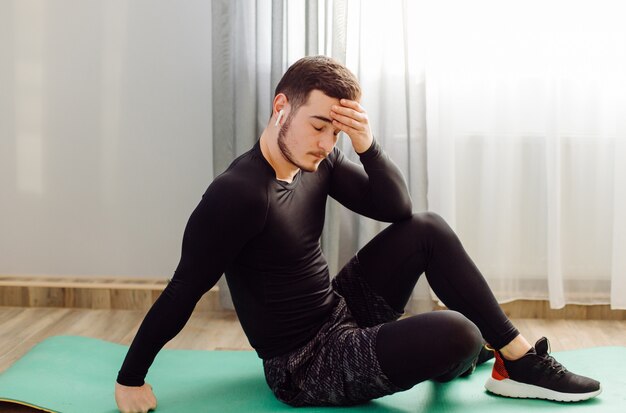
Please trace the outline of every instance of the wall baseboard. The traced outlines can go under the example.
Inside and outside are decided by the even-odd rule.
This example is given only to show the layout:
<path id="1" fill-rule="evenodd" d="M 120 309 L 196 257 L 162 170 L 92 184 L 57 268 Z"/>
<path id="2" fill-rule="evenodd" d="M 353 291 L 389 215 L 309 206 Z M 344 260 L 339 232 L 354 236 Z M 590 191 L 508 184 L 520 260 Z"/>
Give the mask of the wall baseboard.
<path id="1" fill-rule="evenodd" d="M 166 278 L 87 277 L 34 277 L 0 276 L 0 306 L 75 308 L 125 310 L 148 310 L 164 289 L 168 282 Z M 550 319 L 626 320 L 626 310 L 611 310 L 609 305 L 567 305 L 563 309 L 555 310 L 550 308 L 548 301 L 536 300 L 518 300 L 500 305 L 509 318 Z M 199 311 L 223 311 L 219 298 L 219 290 L 217 285 L 204 295 L 196 307 Z M 433 309 L 445 309 L 440 306 L 433 302 Z"/>
<path id="2" fill-rule="evenodd" d="M 561 309 L 556 310 L 550 308 L 549 302 L 545 300 L 516 300 L 511 302 L 499 304 L 509 318 L 528 319 L 560 319 L 583 320 L 626 320 L 626 310 L 612 310 L 609 305 L 580 305 L 570 304 Z M 436 304 L 435 309 L 444 309 L 446 308 Z"/>
<path id="3" fill-rule="evenodd" d="M 0 276 L 0 306 L 34 307 L 78 308 L 124 310 L 148 310 L 167 285 L 168 280 L 164 278 L 87 277 L 45 277 L 41 276 L 23 277 Z M 203 296 L 196 308 L 205 311 L 221 311 L 217 285 Z"/>

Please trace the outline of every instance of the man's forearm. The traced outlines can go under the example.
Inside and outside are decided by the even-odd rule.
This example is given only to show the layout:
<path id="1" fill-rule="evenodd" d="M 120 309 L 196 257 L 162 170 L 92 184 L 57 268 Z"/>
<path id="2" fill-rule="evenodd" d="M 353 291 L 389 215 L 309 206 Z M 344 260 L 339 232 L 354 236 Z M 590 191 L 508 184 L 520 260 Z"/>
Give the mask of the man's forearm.
<path id="1" fill-rule="evenodd" d="M 386 155 L 375 139 L 370 148 L 360 155 L 362 166 L 350 161 L 340 151 L 337 159 L 333 161 L 333 168 L 330 195 L 345 206 L 357 213 L 379 221 L 394 222 L 409 218 L 412 213 L 412 203 L 403 177 L 399 169 Z"/>
<path id="2" fill-rule="evenodd" d="M 397 166 L 387 155 L 378 143 L 374 141 L 369 149 L 364 153 L 360 155 L 360 159 L 368 176 L 368 182 L 369 186 L 368 197 L 378 211 L 388 216 L 390 221 L 397 221 L 409 217 L 412 213 L 412 202 L 403 175 Z"/>
<path id="3" fill-rule="evenodd" d="M 149 311 L 143 321 L 130 347 L 117 378 L 117 383 L 128 386 L 143 386 L 146 374 L 154 359 L 163 346 L 180 332 L 190 317 L 199 298 L 197 290 L 193 291 L 192 287 L 177 285 L 174 279 L 166 288 Z"/>

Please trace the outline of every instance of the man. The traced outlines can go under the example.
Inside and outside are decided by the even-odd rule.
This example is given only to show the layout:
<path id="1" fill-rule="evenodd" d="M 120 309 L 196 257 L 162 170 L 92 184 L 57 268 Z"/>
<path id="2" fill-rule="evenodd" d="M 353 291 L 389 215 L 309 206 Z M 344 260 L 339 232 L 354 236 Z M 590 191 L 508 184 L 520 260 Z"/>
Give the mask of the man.
<path id="1" fill-rule="evenodd" d="M 407 389 L 427 379 L 446 381 L 473 371 L 485 339 L 496 352 L 494 371 L 486 386 L 489 391 L 506 396 L 575 401 L 597 396 L 601 390 L 597 381 L 570 373 L 548 354 L 548 341 L 543 337 L 532 347 L 503 314 L 485 281 L 454 233 L 439 216 L 431 213 L 414 214 L 402 174 L 373 138 L 366 113 L 359 103 L 361 91 L 356 78 L 344 66 L 325 56 L 303 58 L 290 67 L 276 88 L 271 118 L 259 141 L 212 182 L 190 218 L 184 233 L 181 260 L 171 281 L 147 315 L 130 348 L 116 381 L 116 401 L 121 412 L 145 412 L 156 407 L 156 398 L 144 378 L 159 349 L 182 329 L 200 298 L 225 273 L 239 318 L 249 341 L 263 361 L 267 383 L 278 399 L 290 405 L 351 405 Z M 326 201 L 329 195 L 358 214 L 393 223 L 362 248 L 332 281 L 320 245 Z M 425 272 L 432 288 L 451 311 L 441 311 L 399 319 L 419 276 Z M 348 136 L 363 166 L 350 162 L 335 146 L 340 131 Z"/>

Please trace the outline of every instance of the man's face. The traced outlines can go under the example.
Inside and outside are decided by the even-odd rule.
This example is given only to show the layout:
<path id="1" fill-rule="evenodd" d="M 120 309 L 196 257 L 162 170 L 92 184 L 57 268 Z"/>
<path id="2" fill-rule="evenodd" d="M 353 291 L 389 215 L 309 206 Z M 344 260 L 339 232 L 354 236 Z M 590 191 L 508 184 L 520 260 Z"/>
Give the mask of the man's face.
<path id="1" fill-rule="evenodd" d="M 339 99 L 329 97 L 319 90 L 313 90 L 310 94 L 307 102 L 294 112 L 290 112 L 280 130 L 278 136 L 278 145 L 283 155 L 290 163 L 307 172 L 315 172 L 324 158 L 330 154 L 337 141 L 339 130 L 333 127 L 330 115 L 332 105 L 339 105 Z"/>

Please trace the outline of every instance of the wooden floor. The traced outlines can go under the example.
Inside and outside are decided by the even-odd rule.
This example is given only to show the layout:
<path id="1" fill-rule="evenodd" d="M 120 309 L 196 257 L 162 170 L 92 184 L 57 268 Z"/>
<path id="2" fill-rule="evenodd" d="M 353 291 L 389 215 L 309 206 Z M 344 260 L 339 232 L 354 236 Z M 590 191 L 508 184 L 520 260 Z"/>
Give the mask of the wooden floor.
<path id="1" fill-rule="evenodd" d="M 145 314 L 145 311 L 122 310 L 103 310 L 46 308 L 0 307 L 0 373 L 6 369 L 36 344 L 48 337 L 58 335 L 78 335 L 102 339 L 122 344 L 129 344 L 134 336 Z M 531 342 L 542 336 L 550 338 L 553 351 L 558 351 L 603 346 L 626 346 L 626 320 L 579 320 L 513 319 L 514 324 Z M 165 347 L 170 348 L 208 350 L 218 349 L 237 350 L 252 350 L 233 312 L 218 312 L 196 311 L 182 332 Z M 0 412 L 32 412 L 36 410 L 13 407 L 0 403 Z"/>

